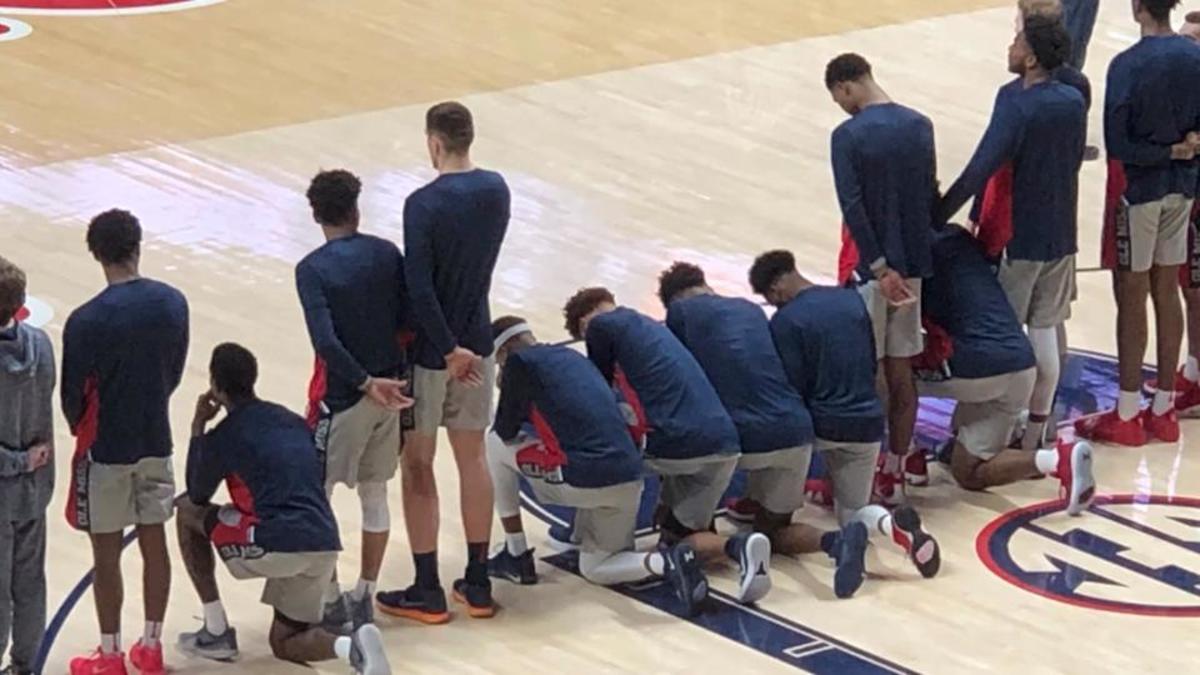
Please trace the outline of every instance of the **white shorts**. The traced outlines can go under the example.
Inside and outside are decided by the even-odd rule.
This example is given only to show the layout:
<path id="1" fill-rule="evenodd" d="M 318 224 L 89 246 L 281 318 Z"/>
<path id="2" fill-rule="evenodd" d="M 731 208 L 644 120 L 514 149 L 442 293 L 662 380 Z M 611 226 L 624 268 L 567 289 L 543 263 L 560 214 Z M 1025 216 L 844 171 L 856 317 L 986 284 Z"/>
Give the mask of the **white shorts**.
<path id="1" fill-rule="evenodd" d="M 1134 205 L 1122 204 L 1124 208 L 1124 220 L 1118 215 L 1116 231 L 1117 251 L 1128 251 L 1128 256 L 1120 256 L 1121 269 L 1134 272 L 1145 272 L 1156 266 L 1178 266 L 1187 262 L 1188 246 L 1188 226 L 1193 202 L 1180 194 L 1171 194 L 1160 200 Z"/>
<path id="2" fill-rule="evenodd" d="M 747 472 L 747 483 L 746 496 L 762 505 L 770 514 L 789 515 L 801 509 L 806 501 L 805 488 L 813 446 L 807 445 L 768 452 L 742 454 L 737 468 Z"/>
<path id="3" fill-rule="evenodd" d="M 815 443 L 816 450 L 821 453 L 826 464 L 832 486 L 836 509 L 839 515 L 839 521 L 845 524 L 845 515 L 856 512 L 869 504 L 874 482 L 877 459 L 882 446 L 880 442 L 863 443 L 832 441 L 818 438 Z"/>
<path id="4" fill-rule="evenodd" d="M 74 498 L 72 517 L 77 527 L 93 534 L 118 533 L 131 526 L 163 524 L 170 519 L 174 511 L 175 487 L 172 457 L 147 457 L 134 464 L 105 464 L 93 462 L 89 456 L 78 461 L 73 468 L 72 487 Z"/>
<path id="5" fill-rule="evenodd" d="M 912 358 L 924 350 L 921 326 L 921 299 L 922 279 L 906 279 L 905 282 L 917 301 L 911 304 L 900 307 L 892 306 L 882 292 L 877 281 L 871 281 L 858 287 L 872 321 L 877 360 L 885 357 L 900 358 Z"/>
<path id="6" fill-rule="evenodd" d="M 401 439 L 399 413 L 385 409 L 365 396 L 359 402 L 350 408 L 328 416 L 328 423 L 317 422 L 316 445 L 324 459 L 325 483 L 327 488 L 341 482 L 353 488 L 360 482 L 387 482 L 393 478 L 398 467 Z"/>
<path id="7" fill-rule="evenodd" d="M 662 480 L 660 500 L 683 526 L 695 531 L 704 531 L 709 529 L 716 511 L 738 465 L 740 455 L 710 455 L 691 459 L 668 459 L 646 458 L 645 463 L 649 470 L 660 475 Z"/>
<path id="8" fill-rule="evenodd" d="M 1075 296 L 1075 256 L 1071 255 L 1051 261 L 1037 261 L 1005 259 L 999 268 L 998 279 L 1020 323 L 1033 328 L 1054 328 L 1071 317 L 1071 303 Z"/>
<path id="9" fill-rule="evenodd" d="M 494 357 L 488 357 L 482 361 L 483 383 L 477 387 L 469 387 L 450 379 L 446 370 L 429 370 L 416 365 L 413 375 L 414 417 L 415 431 L 425 435 L 434 435 L 439 427 L 462 431 L 485 431 L 491 423 L 496 370 Z"/>
<path id="10" fill-rule="evenodd" d="M 986 461 L 1007 447 L 1013 430 L 1022 411 L 1027 408 L 1036 378 L 1036 366 L 1022 371 L 984 378 L 955 378 L 938 382 L 917 381 L 920 395 L 954 400 L 958 402 L 952 422 L 958 442 L 974 456 Z"/>

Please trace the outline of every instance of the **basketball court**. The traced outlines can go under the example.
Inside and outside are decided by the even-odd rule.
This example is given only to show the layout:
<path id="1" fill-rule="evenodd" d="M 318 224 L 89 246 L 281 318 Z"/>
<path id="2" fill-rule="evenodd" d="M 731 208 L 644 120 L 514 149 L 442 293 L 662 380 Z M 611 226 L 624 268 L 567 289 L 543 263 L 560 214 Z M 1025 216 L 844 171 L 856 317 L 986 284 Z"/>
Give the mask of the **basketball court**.
<path id="1" fill-rule="evenodd" d="M 934 120 L 943 186 L 961 171 L 986 125 L 1012 36 L 1015 3 L 1006 0 L 744 1 L 538 0 L 0 0 L 0 252 L 29 273 L 31 318 L 59 341 L 67 313 L 102 289 L 103 278 L 82 237 L 88 218 L 115 205 L 137 213 L 146 231 L 142 272 L 183 289 L 192 307 L 192 352 L 173 410 L 177 475 L 182 477 L 186 430 L 213 345 L 233 339 L 260 357 L 260 395 L 302 410 L 312 358 L 293 281 L 293 264 L 323 240 L 302 193 L 318 169 L 345 167 L 362 176 L 364 230 L 400 241 L 403 198 L 434 176 L 426 154 L 422 116 L 431 103 L 455 97 L 473 109 L 478 130 L 475 161 L 505 174 L 513 193 L 513 219 L 493 287 L 493 314 L 521 313 L 547 341 L 565 338 L 559 310 L 580 286 L 606 284 L 623 303 L 660 317 L 655 278 L 674 259 L 699 263 L 719 292 L 749 296 L 746 274 L 754 255 L 770 248 L 792 248 L 802 269 L 826 281 L 833 277 L 841 223 L 828 162 L 829 131 L 844 118 L 823 87 L 824 63 L 843 50 L 865 54 L 892 96 Z M 1194 641 L 1200 618 L 1200 422 L 1184 422 L 1183 441 L 1138 449 L 1098 448 L 1098 477 L 1104 498 L 1082 519 L 1068 518 L 1055 502 L 1056 481 L 1031 481 L 986 493 L 964 493 L 936 466 L 932 485 L 909 493 L 943 547 L 943 572 L 927 582 L 889 550 L 871 550 L 868 582 L 852 600 L 834 599 L 828 560 L 774 560 L 775 591 L 756 609 L 726 603 L 735 570 L 715 570 L 712 607 L 694 621 L 671 615 L 661 585 L 614 590 L 588 585 L 545 545 L 545 527 L 530 527 L 543 583 L 530 589 L 496 582 L 501 614 L 489 622 L 458 615 L 447 627 L 426 627 L 379 618 L 397 673 L 685 672 L 970 673 L 1188 672 L 1195 669 Z M 88 582 L 90 547 L 62 518 L 72 440 L 59 418 L 58 495 L 50 510 L 48 673 L 65 673 L 69 657 L 94 649 L 97 633 Z M 1076 353 L 1062 387 L 1069 419 L 1110 405 L 1115 396 L 1115 310 L 1107 275 L 1084 272 L 1068 335 Z M 241 636 L 243 659 L 233 666 L 188 659 L 173 648 L 174 634 L 199 626 L 200 606 L 176 553 L 166 632 L 168 664 L 181 673 L 304 672 L 272 658 L 265 638 L 271 610 L 257 603 L 259 588 L 220 575 L 226 607 Z M 1104 1 L 1086 69 L 1097 90 L 1090 141 L 1101 144 L 1100 104 L 1106 63 L 1138 36 L 1126 2 Z M 461 569 L 464 555 L 453 461 L 444 452 L 438 465 L 442 505 L 442 571 Z M 1102 161 L 1083 167 L 1080 218 L 1081 267 L 1097 263 L 1104 179 Z M 333 497 L 343 530 L 342 578 L 357 570 L 359 511 L 354 495 L 342 490 Z M 139 556 L 128 555 L 123 633 L 130 642 L 142 627 Z M 397 526 L 379 586 L 407 586 L 413 573 L 407 542 Z M 925 401 L 918 433 L 928 441 L 945 437 L 945 405 Z M 531 513 L 550 523 L 565 515 L 530 502 Z M 805 515 L 831 524 L 830 514 L 810 506 Z M 401 510 L 398 485 L 391 492 L 396 524 Z"/>

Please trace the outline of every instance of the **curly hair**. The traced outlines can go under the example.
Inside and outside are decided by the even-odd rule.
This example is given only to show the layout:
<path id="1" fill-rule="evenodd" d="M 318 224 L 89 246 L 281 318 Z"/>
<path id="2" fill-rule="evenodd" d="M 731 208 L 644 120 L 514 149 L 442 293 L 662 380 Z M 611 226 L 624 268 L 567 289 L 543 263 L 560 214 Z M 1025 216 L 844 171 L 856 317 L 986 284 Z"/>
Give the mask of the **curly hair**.
<path id="1" fill-rule="evenodd" d="M 574 339 L 583 339 L 583 335 L 581 327 L 582 319 L 596 309 L 599 305 L 607 303 L 615 304 L 615 299 L 613 295 L 608 289 L 601 287 L 591 287 L 582 289 L 569 299 L 564 308 L 563 312 L 565 319 L 565 328 Z"/>
<path id="2" fill-rule="evenodd" d="M 102 264 L 113 265 L 127 262 L 138 253 L 142 237 L 142 230 L 138 219 L 127 210 L 112 209 L 96 216 L 89 224 L 86 235 L 88 249 Z"/>
<path id="3" fill-rule="evenodd" d="M 661 273 L 659 281 L 658 297 L 665 307 L 683 291 L 693 288 L 706 285 L 706 280 L 703 270 L 698 266 L 685 262 L 676 261 L 668 269 Z"/>
<path id="4" fill-rule="evenodd" d="M 795 260 L 793 254 L 785 250 L 774 250 L 761 254 L 754 262 L 749 273 L 749 281 L 753 291 L 757 294 L 765 296 L 780 277 L 787 273 L 796 271 Z"/>
<path id="5" fill-rule="evenodd" d="M 314 177 L 307 191 L 306 195 L 312 209 L 314 218 L 318 223 L 328 226 L 337 226 L 347 224 L 352 218 L 357 208 L 357 201 L 361 191 L 361 180 L 349 171 L 339 170 L 321 171 Z"/>

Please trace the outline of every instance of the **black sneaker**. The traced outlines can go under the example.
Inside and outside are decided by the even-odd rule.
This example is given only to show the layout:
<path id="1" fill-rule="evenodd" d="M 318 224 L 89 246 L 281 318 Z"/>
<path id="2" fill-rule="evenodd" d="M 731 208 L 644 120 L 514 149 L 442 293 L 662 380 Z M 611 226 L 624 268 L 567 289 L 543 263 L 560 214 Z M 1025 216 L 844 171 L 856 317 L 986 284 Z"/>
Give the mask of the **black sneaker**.
<path id="1" fill-rule="evenodd" d="M 673 586 L 677 598 L 682 605 L 687 616 L 694 616 L 708 596 L 709 587 L 698 558 L 693 548 L 688 543 L 680 543 L 667 550 L 663 555 L 665 563 L 665 576 Z"/>
<path id="2" fill-rule="evenodd" d="M 453 596 L 455 601 L 466 606 L 469 616 L 473 618 L 490 618 L 494 616 L 497 608 L 493 599 L 490 581 L 485 584 L 475 584 L 469 583 L 464 579 L 458 579 L 453 584 Z"/>
<path id="3" fill-rule="evenodd" d="M 374 623 L 374 617 L 373 604 L 369 595 L 364 594 L 362 597 L 356 600 L 352 593 L 345 593 L 345 603 L 349 610 L 349 617 L 354 631 L 356 631 L 364 625 Z"/>
<path id="4" fill-rule="evenodd" d="M 932 578 L 937 574 L 940 568 L 940 549 L 936 540 L 929 534 L 923 530 L 919 514 L 912 507 L 906 506 L 895 509 L 893 513 L 893 526 L 904 534 L 908 541 L 903 544 L 911 561 L 924 578 Z"/>
<path id="5" fill-rule="evenodd" d="M 231 625 L 220 635 L 213 635 L 205 625 L 198 630 L 190 633 L 181 633 L 178 638 L 178 646 L 180 650 L 189 655 L 205 658 L 216 661 L 229 662 L 238 659 L 239 653 L 236 631 Z M 10 674 L 0 671 L 0 675 L 19 675 L 15 673 Z"/>
<path id="6" fill-rule="evenodd" d="M 349 636 L 353 630 L 349 609 L 345 594 L 339 594 L 336 599 L 325 604 L 321 625 L 329 633 L 340 636 Z"/>
<path id="7" fill-rule="evenodd" d="M 382 634 L 374 624 L 367 624 L 355 631 L 352 637 L 350 660 L 354 672 L 360 675 L 390 675 L 392 671 L 389 664 L 383 642 Z"/>
<path id="8" fill-rule="evenodd" d="M 861 587 L 865 576 L 865 555 L 869 534 L 865 525 L 857 520 L 846 525 L 842 530 L 833 554 L 836 564 L 834 587 L 836 598 L 849 598 Z"/>
<path id="9" fill-rule="evenodd" d="M 504 579 L 522 585 L 535 585 L 538 580 L 533 553 L 534 549 L 528 549 L 519 556 L 513 556 L 505 546 L 488 560 L 488 575 L 494 578 Z"/>
<path id="10" fill-rule="evenodd" d="M 415 585 L 403 590 L 376 593 L 376 604 L 380 611 L 391 616 L 410 619 L 433 625 L 447 623 L 450 619 L 444 589 L 440 586 L 433 588 L 422 588 Z"/>

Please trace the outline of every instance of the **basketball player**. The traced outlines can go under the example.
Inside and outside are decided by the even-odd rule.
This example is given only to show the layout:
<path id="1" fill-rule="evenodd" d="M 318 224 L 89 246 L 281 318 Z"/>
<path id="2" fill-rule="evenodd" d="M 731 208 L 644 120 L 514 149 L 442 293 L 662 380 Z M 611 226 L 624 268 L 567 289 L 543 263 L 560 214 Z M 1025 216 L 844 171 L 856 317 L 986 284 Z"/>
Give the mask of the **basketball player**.
<path id="1" fill-rule="evenodd" d="M 313 179 L 307 193 L 315 221 L 322 229 L 326 242 L 296 265 L 296 283 L 310 339 L 317 355 L 308 413 L 323 463 L 325 490 L 330 496 L 338 483 L 357 489 L 362 513 L 362 549 L 359 581 L 344 601 L 336 580 L 332 579 L 326 594 L 326 627 L 341 631 L 348 622 L 354 629 L 372 621 L 372 602 L 391 527 L 386 487 L 398 468 L 401 437 L 399 409 L 412 405 L 399 378 L 405 363 L 399 336 L 405 325 L 406 298 L 403 259 L 395 243 L 360 232 L 357 201 L 362 187 L 358 178 L 345 170 L 323 171 Z"/>
<path id="2" fill-rule="evenodd" d="M 417 329 L 413 382 L 415 427 L 407 438 L 401 460 L 404 513 L 416 571 L 415 583 L 406 590 L 378 594 L 377 601 L 384 612 L 429 623 L 444 623 L 450 619 L 438 572 L 437 551 L 439 505 L 433 467 L 438 427 L 446 428 L 460 477 L 460 497 L 467 549 L 467 571 L 453 586 L 455 600 L 467 605 L 469 616 L 486 619 L 495 612 L 487 566 L 493 497 L 483 437 L 491 419 L 494 372 L 489 303 L 490 283 L 510 216 L 510 192 L 499 173 L 474 167 L 469 152 L 475 131 L 470 111 L 458 102 L 435 104 L 426 114 L 427 146 L 438 178 L 409 196 L 404 208 L 405 268 L 412 313 Z"/>
<path id="3" fill-rule="evenodd" d="M 229 623 L 220 600 L 215 574 L 214 547 L 235 579 L 266 578 L 262 600 L 275 610 L 267 640 L 275 657 L 300 664 L 338 658 L 350 664 L 358 674 L 381 675 L 390 673 L 379 630 L 369 623 L 357 628 L 353 638 L 335 636 L 318 625 L 322 622 L 324 592 L 335 570 L 340 545 L 337 528 L 323 485 L 318 452 L 306 421 L 283 407 L 257 398 L 254 389 L 258 374 L 255 356 L 239 345 L 228 343 L 215 347 L 210 362 L 211 389 L 200 396 L 196 404 L 186 470 L 187 493 L 178 499 L 177 530 L 182 558 L 204 607 L 204 625 L 197 632 L 181 634 L 179 644 L 183 652 L 216 660 L 234 660 L 238 655 L 236 631 Z M 226 481 L 234 504 L 219 507 L 210 501 L 221 483 Z M 223 408 L 227 416 L 210 432 L 205 429 Z"/>
<path id="4" fill-rule="evenodd" d="M 1068 63 L 1077 70 L 1082 71 L 1086 62 L 1087 51 L 1098 16 L 1099 0 L 1063 0 L 1065 26 L 1068 31 L 1072 48 Z"/>
<path id="5" fill-rule="evenodd" d="M 1043 15 L 1063 24 L 1068 33 L 1070 29 L 1066 24 L 1062 0 L 1018 0 L 1018 14 L 1017 33 L 1023 32 L 1024 16 Z M 1051 73 L 1053 79 L 1077 89 L 1085 100 L 1085 109 L 1090 111 L 1092 100 L 1092 90 L 1089 78 L 1072 61 L 1070 59 Z M 1093 161 L 1099 158 L 1099 150 L 1096 146 L 1086 145 L 1084 152 L 1084 161 Z M 1021 91 L 1022 78 L 1018 77 L 1004 87 L 1011 91 Z M 1075 38 L 1071 36 L 1072 53 L 1074 53 Z"/>
<path id="6" fill-rule="evenodd" d="M 1029 405 L 1029 420 L 1023 439 L 1024 451 L 1039 449 L 1052 410 L 1060 372 L 1059 328 L 1069 317 L 1074 290 L 1077 231 L 1078 176 L 1086 139 L 1086 103 L 1079 91 L 1052 78 L 1069 56 L 1069 37 L 1060 20 L 1044 14 L 1032 14 L 1024 18 L 1023 30 L 1015 36 L 1008 54 L 1008 69 L 1020 79 L 999 90 L 990 124 L 963 175 L 948 190 L 940 205 L 940 221 L 948 221 L 974 194 L 983 193 L 979 224 L 980 237 L 989 243 L 990 252 L 1003 255 L 997 274 L 1020 323 L 1026 324 L 1037 362 L 1037 375 Z"/>
<path id="7" fill-rule="evenodd" d="M 688 542 L 705 564 L 728 558 L 740 564 L 742 584 L 739 594 L 746 603 L 761 599 L 770 590 L 769 563 L 770 541 L 762 535 L 729 538 L 712 531 L 713 516 L 738 464 L 740 446 L 737 430 L 700 365 L 674 335 L 660 323 L 627 307 L 618 307 L 610 291 L 599 287 L 582 289 L 569 299 L 564 309 L 567 331 L 576 339 L 585 339 L 588 355 L 606 380 L 617 388 L 629 410 L 638 443 L 644 443 L 646 467 L 661 476 L 660 523 L 663 543 Z"/>
<path id="8" fill-rule="evenodd" d="M 951 466 L 953 477 L 964 489 L 979 490 L 1020 481 L 1034 475 L 1058 476 L 1070 515 L 1077 515 L 1089 506 L 1094 495 L 1093 461 L 1091 444 L 1058 442 L 1055 448 L 1029 451 L 1006 448 L 1011 433 L 1035 385 L 1037 370 L 1035 354 L 1012 309 L 1010 300 L 984 254 L 982 244 L 958 225 L 949 225 L 933 239 L 933 275 L 923 287 L 925 315 L 929 336 L 926 351 L 915 362 L 920 394 L 958 401 L 953 418 L 954 433 Z"/>
<path id="9" fill-rule="evenodd" d="M 519 481 L 523 476 L 540 502 L 575 507 L 574 531 L 581 541 L 580 572 L 588 581 L 605 586 L 633 582 L 655 576 L 668 578 L 686 614 L 692 615 L 707 595 L 707 583 L 694 550 L 684 541 L 664 551 L 635 552 L 635 533 L 642 489 L 641 454 L 632 440 L 613 391 L 589 360 L 571 347 L 539 344 L 524 319 L 508 316 L 493 322 L 497 363 L 501 369 L 499 405 L 492 434 L 488 437 L 488 456 L 495 488 L 496 508 L 505 531 L 506 546 L 488 561 L 490 574 L 526 585 L 537 582 L 532 550 L 526 544 L 519 506 Z M 754 601 L 747 593 L 758 589 L 752 573 L 739 587 L 739 600 Z M 745 545 L 749 537 L 740 534 L 741 548 L 754 549 Z"/>
<path id="10" fill-rule="evenodd" d="M 94 595 L 102 639 L 96 653 L 70 661 L 71 675 L 109 675 L 126 672 L 119 630 L 124 593 L 120 561 L 124 527 L 135 526 L 143 559 L 143 599 L 146 622 L 143 637 L 131 648 L 130 662 L 145 675 L 164 673 L 161 633 L 170 587 L 170 565 L 163 526 L 173 512 L 174 486 L 169 401 L 182 376 L 188 348 L 188 307 L 184 296 L 171 286 L 139 276 L 141 232 L 140 222 L 128 211 L 111 210 L 94 217 L 87 229 L 87 247 L 103 269 L 108 288 L 69 315 L 65 328 L 61 393 L 63 412 L 76 441 L 67 514 L 70 524 L 90 534 L 94 558 Z"/>
<path id="11" fill-rule="evenodd" d="M 803 396 L 813 417 L 816 450 L 823 452 L 833 478 L 835 507 L 841 524 L 856 520 L 866 525 L 870 532 L 888 538 L 902 549 L 926 579 L 936 575 L 940 567 L 940 552 L 937 542 L 923 530 L 918 513 L 910 507 L 898 507 L 893 515 L 880 505 L 869 505 L 872 472 L 884 431 L 884 417 L 875 386 L 876 369 L 874 333 L 871 316 L 854 290 L 813 285 L 796 270 L 793 254 L 778 249 L 760 255 L 750 268 L 749 279 L 752 290 L 778 309 L 770 321 L 770 329 L 786 375 L 793 387 Z"/>
<path id="12" fill-rule="evenodd" d="M 919 302 L 921 279 L 929 274 L 929 240 L 936 195 L 936 162 L 932 124 L 926 116 L 894 102 L 874 80 L 870 64 L 858 54 L 844 54 L 832 60 L 826 68 L 825 82 L 835 101 L 851 117 L 833 132 L 831 149 L 834 177 L 844 222 L 858 254 L 857 272 L 860 290 L 872 319 L 877 356 L 882 362 L 887 395 L 888 452 L 878 481 L 877 492 L 884 503 L 894 505 L 904 501 L 902 462 L 910 449 L 918 401 L 909 359 L 922 351 Z"/>
<path id="13" fill-rule="evenodd" d="M 791 555 L 824 552 L 836 560 L 835 595 L 848 598 L 862 583 L 864 572 L 863 557 L 869 532 L 863 523 L 852 520 L 852 512 L 839 513 L 844 529 L 825 533 L 807 524 L 793 523 L 793 515 L 805 505 L 805 488 L 814 436 L 812 419 L 800 394 L 788 380 L 763 309 L 744 299 L 717 296 L 707 284 L 702 269 L 692 264 L 677 262 L 659 277 L 659 297 L 667 308 L 667 325 L 688 348 L 706 372 L 737 427 L 743 453 L 738 467 L 747 472 L 747 497 L 758 507 L 753 515 L 754 529 L 770 537 L 773 551 Z M 856 455 L 833 452 L 827 458 L 835 492 L 854 493 L 866 483 L 845 484 L 844 480 L 870 476 L 877 452 L 873 451 Z"/>
<path id="14" fill-rule="evenodd" d="M 1169 17 L 1178 0 L 1134 0 L 1134 17 L 1141 27 L 1142 39 L 1112 60 L 1108 75 L 1105 111 L 1105 131 L 1109 162 L 1108 200 L 1106 211 L 1104 258 L 1107 266 L 1114 269 L 1118 311 L 1117 329 L 1120 389 L 1117 409 L 1077 422 L 1078 433 L 1098 441 L 1138 447 L 1151 439 L 1174 443 L 1180 436 L 1174 401 L 1176 368 L 1183 328 L 1178 286 L 1178 267 L 1186 262 L 1189 219 L 1196 194 L 1200 167 L 1195 159 L 1200 143 L 1200 80 L 1200 50 L 1188 39 L 1174 34 Z M 1146 309 L 1147 294 L 1155 305 L 1158 358 L 1158 387 L 1149 411 L 1140 411 L 1141 369 L 1147 340 Z"/>
<path id="15" fill-rule="evenodd" d="M 26 275 L 9 261 L 0 256 L 0 402 L 0 511 L 0 660 L 12 636 L 9 665 L 1 671 L 7 675 L 32 675 L 46 623 L 46 511 L 54 491 L 53 391 L 56 379 L 53 346 L 44 331 L 18 321 L 15 316 L 25 303 Z"/>

